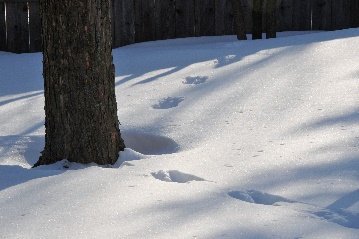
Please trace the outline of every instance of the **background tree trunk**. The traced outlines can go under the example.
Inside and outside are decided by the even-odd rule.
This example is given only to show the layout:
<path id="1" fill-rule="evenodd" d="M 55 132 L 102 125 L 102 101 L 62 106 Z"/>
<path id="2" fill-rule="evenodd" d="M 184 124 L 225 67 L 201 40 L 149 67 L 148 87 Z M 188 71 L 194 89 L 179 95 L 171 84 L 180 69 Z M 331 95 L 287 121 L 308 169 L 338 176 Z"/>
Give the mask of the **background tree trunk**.
<path id="1" fill-rule="evenodd" d="M 262 24 L 263 18 L 262 20 L 263 14 L 263 6 L 264 0 L 253 0 L 253 6 L 252 17 L 253 21 L 252 34 L 252 39 L 262 39 Z"/>
<path id="2" fill-rule="evenodd" d="M 115 93 L 115 81 L 112 51 L 110 8 L 110 0 L 78 0 L 74 1 L 40 0 L 42 21 L 43 59 L 43 74 L 45 82 L 45 126 L 46 130 L 45 141 L 45 148 L 39 160 L 34 166 L 54 163 L 63 159 L 80 163 L 114 164 L 118 158 L 120 152 L 125 146 L 120 134 Z"/>
<path id="3" fill-rule="evenodd" d="M 265 10 L 266 18 L 266 37 L 267 39 L 272 38 L 276 38 L 277 24 L 277 16 L 276 7 L 277 1 L 275 0 L 267 0 L 266 7 L 266 12 Z"/>
<path id="4" fill-rule="evenodd" d="M 237 39 L 240 40 L 247 40 L 246 33 L 245 23 L 243 10 L 241 2 L 241 0 L 232 0 L 232 5 L 234 17 L 235 25 L 235 32 L 237 35 Z"/>

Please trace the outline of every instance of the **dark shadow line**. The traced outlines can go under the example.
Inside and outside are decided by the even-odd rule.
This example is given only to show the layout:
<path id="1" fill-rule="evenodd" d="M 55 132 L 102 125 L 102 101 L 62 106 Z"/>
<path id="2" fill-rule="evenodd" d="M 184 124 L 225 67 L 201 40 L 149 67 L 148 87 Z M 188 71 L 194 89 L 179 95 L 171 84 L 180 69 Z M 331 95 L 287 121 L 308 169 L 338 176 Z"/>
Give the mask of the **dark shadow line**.
<path id="1" fill-rule="evenodd" d="M 24 99 L 29 98 L 35 96 L 42 95 L 44 94 L 42 90 L 41 92 L 38 92 L 23 96 L 18 97 L 16 98 L 3 101 L 0 102 L 0 106 L 1 106 L 11 103 L 15 101 Z"/>
<path id="2" fill-rule="evenodd" d="M 346 209 L 350 207 L 356 203 L 359 202 L 359 189 L 356 190 L 344 196 L 333 203 L 326 208 L 330 209 Z"/>

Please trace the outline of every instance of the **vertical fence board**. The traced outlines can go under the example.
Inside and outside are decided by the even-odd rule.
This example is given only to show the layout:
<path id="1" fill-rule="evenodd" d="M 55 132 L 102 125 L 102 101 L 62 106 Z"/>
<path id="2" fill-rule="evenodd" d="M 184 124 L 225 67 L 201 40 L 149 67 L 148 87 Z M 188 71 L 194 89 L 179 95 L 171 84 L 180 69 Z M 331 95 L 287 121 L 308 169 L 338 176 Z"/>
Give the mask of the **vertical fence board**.
<path id="1" fill-rule="evenodd" d="M 350 0 L 332 0 L 332 30 L 337 30 L 347 28 L 351 27 L 350 26 Z"/>
<path id="2" fill-rule="evenodd" d="M 263 33 L 266 32 L 266 24 L 267 20 L 266 16 L 267 10 L 267 0 L 262 0 L 263 2 L 263 7 L 262 22 L 262 31 Z"/>
<path id="3" fill-rule="evenodd" d="M 355 28 L 359 27 L 359 1 L 357 0 L 351 0 L 350 11 L 350 26 L 351 28 Z"/>
<path id="4" fill-rule="evenodd" d="M 313 0 L 312 9 L 312 30 L 331 30 L 332 28 L 332 0 Z"/>
<path id="5" fill-rule="evenodd" d="M 228 1 L 220 0 L 215 0 L 215 34 L 218 35 L 225 35 L 225 10 L 227 2 Z"/>
<path id="6" fill-rule="evenodd" d="M 277 30 L 280 31 L 289 31 L 293 29 L 293 0 L 278 0 L 277 5 Z"/>
<path id="7" fill-rule="evenodd" d="M 195 0 L 195 36 L 211 36 L 215 35 L 215 0 Z"/>
<path id="8" fill-rule="evenodd" d="M 232 9 L 232 0 L 215 0 L 215 35 L 229 35 L 234 34 L 234 15 Z"/>
<path id="9" fill-rule="evenodd" d="M 29 52 L 29 38 L 28 19 L 28 15 L 27 2 L 21 2 L 17 3 L 15 2 L 7 2 L 6 5 L 7 32 L 7 42 L 8 50 L 12 52 L 18 53 Z"/>
<path id="10" fill-rule="evenodd" d="M 5 51 L 7 50 L 6 43 L 6 33 L 5 16 L 5 5 L 3 1 L 0 1 L 0 51 Z"/>
<path id="11" fill-rule="evenodd" d="M 351 27 L 351 0 L 344 0 L 343 4 L 344 4 L 343 8 L 343 12 L 342 13 L 344 17 L 344 20 L 343 29 L 347 29 Z M 359 13 L 357 12 L 356 14 L 358 15 Z"/>
<path id="12" fill-rule="evenodd" d="M 292 30 L 298 31 L 302 31 L 311 30 L 311 1 L 313 0 L 293 0 L 293 26 Z"/>
<path id="13" fill-rule="evenodd" d="M 252 16 L 253 4 L 253 0 L 241 0 L 244 16 L 244 18 L 246 30 L 247 33 L 251 33 L 252 31 L 253 23 Z"/>
<path id="14" fill-rule="evenodd" d="M 194 8 L 195 4 L 194 0 L 176 0 L 176 37 L 180 38 L 185 37 L 191 37 L 195 36 L 195 23 Z"/>
<path id="15" fill-rule="evenodd" d="M 155 21 L 156 27 L 155 25 L 156 33 L 156 39 L 162 40 L 163 39 L 168 39 L 175 38 L 176 36 L 176 25 L 175 18 L 176 20 L 175 4 L 175 0 L 156 0 L 155 3 L 156 18 Z"/>
<path id="16" fill-rule="evenodd" d="M 135 43 L 135 21 L 134 4 L 134 0 L 116 0 L 113 5 L 114 20 L 113 24 L 114 24 L 114 46 L 118 47 Z"/>
<path id="17" fill-rule="evenodd" d="M 30 37 L 30 52 L 37 52 L 41 51 L 42 47 L 41 31 L 40 10 L 40 6 L 38 1 L 33 1 L 29 2 L 29 17 Z"/>
<path id="18" fill-rule="evenodd" d="M 154 0 L 135 0 L 135 41 L 137 42 L 152 41 L 156 39 L 155 22 L 155 7 Z"/>
<path id="19" fill-rule="evenodd" d="M 234 34 L 234 17 L 232 5 L 232 0 L 215 0 L 215 35 L 229 35 Z"/>

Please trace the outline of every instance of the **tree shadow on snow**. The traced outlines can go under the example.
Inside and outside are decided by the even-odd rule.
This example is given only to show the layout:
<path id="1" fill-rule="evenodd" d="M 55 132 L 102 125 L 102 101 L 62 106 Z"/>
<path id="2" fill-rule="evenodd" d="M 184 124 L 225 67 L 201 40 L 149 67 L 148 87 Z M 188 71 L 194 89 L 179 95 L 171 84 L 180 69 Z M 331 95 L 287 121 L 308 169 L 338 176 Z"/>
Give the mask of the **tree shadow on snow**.
<path id="1" fill-rule="evenodd" d="M 0 55 L 0 60 L 1 64 L 0 71 L 0 83 L 2 87 L 0 89 L 0 97 L 4 95 L 13 95 L 25 93 L 29 93 L 30 94 L 36 91 L 43 91 L 42 62 L 42 53 L 21 54 L 7 53 Z M 34 93 L 35 96 L 39 93 Z M 30 95 L 29 97 L 34 95 Z"/>
<path id="2" fill-rule="evenodd" d="M 19 136 L 15 135 L 13 136 L 0 136 L 0 191 L 10 187 L 30 181 L 35 179 L 57 175 L 63 173 L 63 171 L 57 170 L 41 170 L 31 169 L 31 166 L 37 161 L 41 151 L 44 144 L 44 136 Z"/>
<path id="3" fill-rule="evenodd" d="M 357 29 L 349 29 L 340 31 L 332 32 L 326 32 L 298 35 L 294 38 L 285 32 L 279 32 L 277 39 L 266 39 L 253 41 L 249 40 L 245 41 L 237 41 L 235 36 L 202 37 L 182 39 L 174 39 L 170 40 L 139 43 L 119 48 L 113 50 L 114 64 L 116 67 L 116 77 L 123 77 L 116 82 L 116 86 L 132 81 L 131 87 L 152 82 L 162 77 L 168 76 L 196 63 L 211 61 L 215 62 L 215 68 L 219 68 L 239 61 L 246 57 L 254 54 L 260 51 L 277 48 L 304 45 L 337 39 L 355 37 L 359 34 Z M 152 72 L 154 73 L 139 81 L 133 81 L 137 78 Z M 138 51 L 140 49 L 147 49 L 151 50 Z M 222 51 L 214 50 L 219 47 Z M 169 56 L 168 52 L 172 53 Z"/>
<path id="4" fill-rule="evenodd" d="M 262 192 L 254 190 L 243 190 L 241 191 L 232 191 L 228 193 L 229 196 L 236 199 L 250 203 L 277 206 L 281 206 L 281 202 L 287 203 L 291 203 L 302 204 L 309 207 L 311 209 L 303 209 L 308 213 L 312 214 L 322 219 L 335 223 L 344 227 L 350 228 L 359 229 L 359 213 L 354 212 L 347 210 L 347 209 L 359 201 L 359 190 L 356 190 L 342 197 L 332 204 L 324 208 L 313 204 L 309 204 L 295 201 L 287 199 L 283 197 Z"/>

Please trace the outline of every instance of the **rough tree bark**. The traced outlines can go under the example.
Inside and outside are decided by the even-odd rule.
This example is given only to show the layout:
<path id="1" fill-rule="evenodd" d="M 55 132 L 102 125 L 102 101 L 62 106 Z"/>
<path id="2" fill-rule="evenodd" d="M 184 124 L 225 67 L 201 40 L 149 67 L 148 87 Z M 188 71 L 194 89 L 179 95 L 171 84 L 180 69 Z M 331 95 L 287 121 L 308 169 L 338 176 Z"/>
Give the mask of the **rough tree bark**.
<path id="1" fill-rule="evenodd" d="M 253 0 L 253 6 L 252 17 L 253 21 L 252 34 L 252 38 L 253 40 L 258 39 L 262 39 L 262 24 L 263 10 L 263 6 L 264 0 Z"/>
<path id="2" fill-rule="evenodd" d="M 267 0 L 266 7 L 266 12 L 265 10 L 266 18 L 266 37 L 267 39 L 272 38 L 276 38 L 277 24 L 277 14 L 276 10 L 277 0 Z"/>
<path id="3" fill-rule="evenodd" d="M 235 23 L 235 28 L 238 40 L 247 40 L 246 33 L 245 23 L 243 10 L 241 2 L 241 0 L 232 0 L 232 6 L 234 15 Z"/>
<path id="4" fill-rule="evenodd" d="M 118 159 L 119 153 L 125 146 L 120 134 L 115 93 L 115 79 L 111 45 L 112 45 L 111 35 L 110 0 L 78 0 L 74 1 L 40 0 L 42 21 L 43 61 L 43 71 L 45 90 L 45 147 L 40 158 L 34 167 L 45 164 L 51 164 L 64 159 L 74 162 L 82 163 L 113 164 Z"/>

